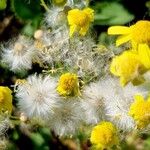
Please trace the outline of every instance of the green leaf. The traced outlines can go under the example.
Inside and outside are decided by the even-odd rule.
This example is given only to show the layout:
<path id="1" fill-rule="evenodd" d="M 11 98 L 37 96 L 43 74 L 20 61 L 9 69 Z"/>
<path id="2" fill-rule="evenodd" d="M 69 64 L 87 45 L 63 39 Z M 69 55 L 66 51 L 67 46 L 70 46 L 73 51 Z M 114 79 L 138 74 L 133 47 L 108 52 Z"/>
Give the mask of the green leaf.
<path id="1" fill-rule="evenodd" d="M 98 11 L 96 12 L 95 17 L 95 24 L 98 25 L 109 25 L 124 24 L 129 22 L 134 19 L 134 16 L 127 11 L 121 4 L 114 2 L 109 2 L 111 3 L 105 2 L 101 2 L 103 3 L 97 3 L 94 8 L 94 9 Z"/>
<path id="2" fill-rule="evenodd" d="M 39 17 L 35 18 L 31 21 L 28 21 L 28 22 L 24 27 L 22 30 L 23 34 L 27 35 L 28 36 L 32 36 L 38 27 L 41 20 L 41 19 L 40 15 Z"/>
<path id="3" fill-rule="evenodd" d="M 149 150 L 150 148 L 150 137 L 144 141 L 144 150 Z"/>
<path id="4" fill-rule="evenodd" d="M 115 43 L 116 37 L 115 36 L 111 36 L 106 33 L 108 32 L 103 32 L 99 35 L 98 39 L 99 43 L 109 45 Z"/>
<path id="5" fill-rule="evenodd" d="M 25 0 L 11 0 L 12 10 L 15 12 L 16 16 L 25 21 L 26 20 L 31 20 L 41 15 L 41 10 L 40 1 L 38 0 L 29 0 L 31 1 Z"/>
<path id="6" fill-rule="evenodd" d="M 35 145 L 39 147 L 40 146 L 42 146 L 45 142 L 42 136 L 38 133 L 32 133 L 30 136 L 31 139 Z"/>
<path id="7" fill-rule="evenodd" d="M 4 10 L 6 8 L 7 4 L 7 0 L 0 0 L 0 10 Z"/>
<path id="8" fill-rule="evenodd" d="M 28 35 L 26 36 L 31 36 L 33 35 L 35 31 L 38 27 L 41 21 L 42 17 L 41 7 L 40 4 L 40 0 L 29 0 L 31 1 L 25 0 L 11 0 L 11 3 L 12 9 L 15 13 L 16 16 L 20 19 L 25 22 L 25 25 L 22 30 L 23 34 Z"/>

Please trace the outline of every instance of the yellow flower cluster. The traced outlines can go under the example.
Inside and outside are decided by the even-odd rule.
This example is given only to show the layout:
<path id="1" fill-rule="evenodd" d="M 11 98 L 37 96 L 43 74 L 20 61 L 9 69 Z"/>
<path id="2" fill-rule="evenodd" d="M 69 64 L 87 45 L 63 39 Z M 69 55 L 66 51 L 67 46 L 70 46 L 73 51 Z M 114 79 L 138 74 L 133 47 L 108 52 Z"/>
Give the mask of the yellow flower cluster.
<path id="1" fill-rule="evenodd" d="M 109 28 L 108 29 L 108 34 L 113 35 L 122 35 L 120 36 L 119 36 L 116 42 L 117 47 L 118 46 L 129 41 L 131 42 L 133 48 L 138 48 L 136 47 L 140 44 L 145 44 L 149 45 L 150 43 L 150 21 L 144 20 L 140 20 L 142 21 L 138 21 L 136 24 L 129 26 L 131 27 L 121 26 L 113 26 Z"/>
<path id="2" fill-rule="evenodd" d="M 129 27 L 121 26 L 113 26 L 108 29 L 108 34 L 115 35 L 121 35 L 116 41 L 116 45 L 118 46 L 129 41 L 131 42 L 132 46 L 133 47 L 129 50 L 125 52 L 124 52 L 120 55 L 113 58 L 110 68 L 111 73 L 115 75 L 120 77 L 120 82 L 122 86 L 124 86 L 129 82 L 131 81 L 134 84 L 138 84 L 144 81 L 143 77 L 141 75 L 150 69 L 150 50 L 149 46 L 150 42 L 150 21 L 142 20 L 144 21 L 139 21 L 135 24 Z"/>
<path id="3" fill-rule="evenodd" d="M 66 73 L 62 75 L 61 76 L 59 80 L 59 82 L 57 88 L 58 93 L 63 96 L 76 96 L 80 94 L 79 89 L 79 84 L 77 75 L 72 73 Z"/>
<path id="4" fill-rule="evenodd" d="M 144 81 L 143 77 L 141 75 L 150 69 L 150 49 L 148 45 L 146 44 L 140 44 L 137 51 L 131 50 L 126 51 L 121 54 L 122 55 L 116 56 L 114 57 L 111 63 L 110 68 L 111 73 L 115 75 L 116 76 L 120 77 L 120 82 L 122 86 L 124 86 L 129 82 L 131 81 L 134 84 L 138 84 Z"/>
<path id="5" fill-rule="evenodd" d="M 140 60 L 137 53 L 132 51 L 126 51 L 124 52 L 119 56 L 114 57 L 111 64 L 110 69 L 111 73 L 115 75 L 120 77 L 120 82 L 122 86 L 125 86 L 129 81 L 133 81 L 133 82 L 141 76 L 139 75 L 143 72 L 142 68 L 143 70 L 143 65 Z"/>
<path id="6" fill-rule="evenodd" d="M 119 139 L 117 134 L 117 130 L 115 126 L 110 122 L 101 122 L 101 123 L 94 127 L 91 133 L 91 137 L 90 139 L 91 143 L 95 145 L 96 149 L 102 150 L 106 148 L 111 147 L 115 145 L 118 145 L 119 143 Z"/>
<path id="7" fill-rule="evenodd" d="M 146 127 L 149 123 L 150 125 L 150 97 L 147 97 L 149 98 L 145 101 L 143 97 L 140 95 L 136 95 L 135 97 L 135 101 L 131 104 L 129 112 L 129 115 L 133 117 L 137 124 L 137 127 L 141 129 Z"/>
<path id="8" fill-rule="evenodd" d="M 72 37 L 75 32 L 79 32 L 80 35 L 84 36 L 87 32 L 89 28 L 90 24 L 90 23 L 94 21 L 94 10 L 90 8 L 86 8 L 82 10 L 77 9 L 73 9 L 68 12 L 68 17 L 67 15 L 68 21 L 69 26 L 70 24 L 70 37 Z"/>
<path id="9" fill-rule="evenodd" d="M 12 111 L 12 95 L 11 94 L 12 92 L 8 87 L 0 86 L 0 110 L 1 112 L 6 111 L 8 111 L 10 114 Z"/>

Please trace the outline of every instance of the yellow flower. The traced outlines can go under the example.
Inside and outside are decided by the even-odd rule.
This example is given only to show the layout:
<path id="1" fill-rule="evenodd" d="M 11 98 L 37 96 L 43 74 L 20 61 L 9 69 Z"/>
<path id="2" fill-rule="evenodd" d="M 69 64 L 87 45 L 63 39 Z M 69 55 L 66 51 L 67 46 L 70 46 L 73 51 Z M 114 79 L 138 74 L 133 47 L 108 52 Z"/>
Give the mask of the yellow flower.
<path id="1" fill-rule="evenodd" d="M 149 98 L 145 101 L 143 97 L 140 95 L 136 95 L 135 97 L 135 101 L 131 104 L 129 112 L 129 115 L 133 117 L 137 124 L 137 127 L 141 129 L 146 127 L 150 122 L 150 97 L 147 97 Z"/>
<path id="2" fill-rule="evenodd" d="M 12 95 L 11 94 L 12 92 L 8 87 L 0 86 L 0 109 L 1 113 L 3 111 L 8 111 L 10 114 L 12 111 Z"/>
<path id="3" fill-rule="evenodd" d="M 110 68 L 111 73 L 115 75 L 116 76 L 120 77 L 120 82 L 122 86 L 125 86 L 128 82 L 132 81 L 135 85 L 137 83 L 135 82 L 140 82 L 140 81 L 142 82 L 143 81 L 141 76 L 139 75 L 143 73 L 144 73 L 145 69 L 145 68 L 141 62 L 139 58 L 138 53 L 131 51 L 126 51 L 121 54 L 121 55 L 114 57 L 111 63 Z"/>
<path id="4" fill-rule="evenodd" d="M 150 69 L 150 49 L 148 45 L 146 44 L 140 44 L 138 48 L 138 53 L 140 60 L 145 67 L 146 69 Z"/>
<path id="5" fill-rule="evenodd" d="M 79 87 L 78 78 L 76 74 L 68 73 L 66 73 L 62 75 L 61 76 L 59 80 L 58 87 L 57 85 L 57 90 L 60 95 L 67 96 L 76 96 L 80 94 L 79 89 Z"/>
<path id="6" fill-rule="evenodd" d="M 68 17 L 67 15 L 69 26 L 70 24 L 70 38 L 75 32 L 79 32 L 80 35 L 84 36 L 87 32 L 89 28 L 90 22 L 93 22 L 94 18 L 94 10 L 90 8 L 86 8 L 82 10 L 77 9 L 73 9 L 68 12 Z"/>
<path id="7" fill-rule="evenodd" d="M 139 21 L 135 24 L 130 26 L 131 27 L 121 26 L 113 26 L 108 28 L 108 34 L 113 35 L 122 35 L 120 36 L 119 36 L 116 42 L 117 47 L 118 46 L 129 41 L 130 41 L 133 47 L 136 48 L 140 44 L 145 44 L 149 45 L 150 43 L 150 21 L 145 20 L 141 20 Z"/>
<path id="8" fill-rule="evenodd" d="M 111 146 L 115 145 L 119 144 L 119 139 L 117 134 L 117 130 L 115 126 L 110 122 L 101 122 L 101 123 L 94 127 L 92 131 L 90 140 L 92 144 L 94 144 L 97 148 L 98 149 L 106 149 L 104 148 L 113 147 Z"/>

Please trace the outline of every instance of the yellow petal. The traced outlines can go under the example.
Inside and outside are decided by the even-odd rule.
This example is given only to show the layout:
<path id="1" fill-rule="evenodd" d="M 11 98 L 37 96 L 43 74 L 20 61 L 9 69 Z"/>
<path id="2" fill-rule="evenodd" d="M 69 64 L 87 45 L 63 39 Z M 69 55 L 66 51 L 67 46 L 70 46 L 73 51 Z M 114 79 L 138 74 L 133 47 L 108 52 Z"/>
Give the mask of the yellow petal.
<path id="1" fill-rule="evenodd" d="M 89 25 L 86 26 L 81 28 L 79 32 L 80 35 L 85 36 L 85 35 L 87 32 L 89 28 Z"/>
<path id="2" fill-rule="evenodd" d="M 134 97 L 135 101 L 144 101 L 143 96 L 139 95 L 135 95 Z"/>
<path id="3" fill-rule="evenodd" d="M 146 44 L 140 44 L 138 47 L 138 49 L 139 57 L 144 66 L 148 69 L 150 69 L 150 49 L 148 45 Z"/>
<path id="4" fill-rule="evenodd" d="M 130 27 L 120 26 L 111 26 L 113 27 L 109 27 L 108 30 L 108 34 L 113 35 L 126 34 L 130 34 L 131 30 L 130 31 Z"/>
<path id="5" fill-rule="evenodd" d="M 131 39 L 131 41 L 132 49 L 137 51 L 138 47 L 138 43 Z"/>
<path id="6" fill-rule="evenodd" d="M 71 27 L 70 25 L 70 34 L 69 32 L 70 37 L 72 37 L 77 28 L 77 26 L 76 25 L 72 25 Z"/>
<path id="7" fill-rule="evenodd" d="M 75 9 L 68 11 L 68 17 L 67 15 L 68 23 L 69 25 L 73 25 L 74 24 L 76 19 L 78 19 L 76 17 L 80 14 L 80 10 L 78 9 Z"/>
<path id="8" fill-rule="evenodd" d="M 93 22 L 94 20 L 94 10 L 90 8 L 86 8 L 82 11 L 84 12 L 88 15 L 90 22 Z"/>
<path id="9" fill-rule="evenodd" d="M 118 58 L 117 56 L 114 58 L 113 59 L 110 66 L 110 72 L 115 75 L 118 76 L 120 76 L 120 74 L 118 70 L 118 61 L 119 63 Z"/>
<path id="10" fill-rule="evenodd" d="M 129 81 L 129 80 L 123 77 L 120 77 L 120 83 L 123 88 Z"/>
<path id="11" fill-rule="evenodd" d="M 131 36 L 129 35 L 125 35 L 118 37 L 118 39 L 116 41 L 116 46 L 118 46 L 129 41 L 131 38 Z"/>

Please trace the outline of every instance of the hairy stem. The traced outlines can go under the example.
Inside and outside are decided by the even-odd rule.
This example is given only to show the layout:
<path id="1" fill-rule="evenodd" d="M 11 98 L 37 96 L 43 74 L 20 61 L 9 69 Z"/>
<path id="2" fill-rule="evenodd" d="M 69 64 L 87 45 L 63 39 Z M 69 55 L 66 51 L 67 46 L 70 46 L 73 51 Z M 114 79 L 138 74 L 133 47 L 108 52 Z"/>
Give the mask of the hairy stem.
<path id="1" fill-rule="evenodd" d="M 41 6 L 43 6 L 47 12 L 48 10 L 49 12 L 49 9 L 46 4 L 44 0 L 40 0 L 41 2 Z"/>

